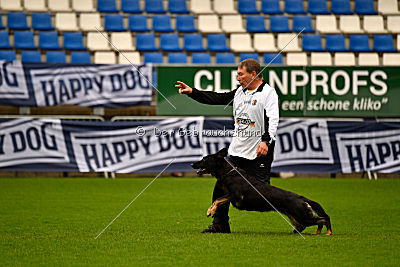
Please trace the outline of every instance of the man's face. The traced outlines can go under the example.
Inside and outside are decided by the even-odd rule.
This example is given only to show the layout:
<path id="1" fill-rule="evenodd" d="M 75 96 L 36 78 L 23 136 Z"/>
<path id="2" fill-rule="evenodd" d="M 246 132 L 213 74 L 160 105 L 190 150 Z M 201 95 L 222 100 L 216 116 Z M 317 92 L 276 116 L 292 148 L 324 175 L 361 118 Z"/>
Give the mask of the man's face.
<path id="1" fill-rule="evenodd" d="M 243 88 L 247 88 L 251 90 L 255 88 L 252 88 L 251 83 L 255 80 L 256 74 L 256 73 L 254 70 L 252 73 L 248 73 L 245 66 L 242 67 L 238 67 L 237 72 L 237 80 Z"/>

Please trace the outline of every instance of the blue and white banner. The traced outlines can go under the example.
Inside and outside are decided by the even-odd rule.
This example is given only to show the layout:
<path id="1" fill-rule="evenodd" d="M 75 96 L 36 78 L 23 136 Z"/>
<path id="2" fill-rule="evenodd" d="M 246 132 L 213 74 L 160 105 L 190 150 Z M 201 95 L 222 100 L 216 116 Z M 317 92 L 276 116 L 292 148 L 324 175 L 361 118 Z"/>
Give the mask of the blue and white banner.
<path id="1" fill-rule="evenodd" d="M 70 64 L 23 64 L 19 61 L 11 62 L 0 61 L 0 104 L 10 105 L 37 106 L 77 105 L 84 106 L 121 107 L 129 105 L 148 105 L 151 103 L 152 85 L 152 69 L 151 65 L 139 65 L 135 66 L 127 65 L 102 65 L 86 64 L 82 65 Z"/>
<path id="2" fill-rule="evenodd" d="M 188 117 L 153 121 L 135 121 L 103 122 L 24 118 L 0 120 L 0 170 L 44 171 L 104 172 L 128 173 L 139 172 L 159 172 L 169 165 L 166 171 L 193 171 L 190 164 L 208 154 L 213 153 L 229 145 L 233 134 L 233 120 L 198 117 Z M 278 130 L 272 172 L 291 171 L 297 173 L 347 173 L 367 171 L 374 171 L 388 173 L 400 172 L 400 122 L 352 121 L 330 121 L 319 119 L 290 119 L 281 121 Z"/>

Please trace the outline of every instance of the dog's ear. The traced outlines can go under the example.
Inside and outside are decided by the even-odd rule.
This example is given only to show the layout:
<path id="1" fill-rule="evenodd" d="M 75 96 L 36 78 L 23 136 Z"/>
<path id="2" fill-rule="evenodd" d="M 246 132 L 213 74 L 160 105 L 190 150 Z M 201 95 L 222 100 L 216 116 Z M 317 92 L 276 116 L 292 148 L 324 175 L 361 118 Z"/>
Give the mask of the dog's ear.
<path id="1" fill-rule="evenodd" d="M 217 152 L 217 155 L 223 157 L 227 156 L 228 152 L 227 148 L 225 148 L 221 149 L 221 150 Z"/>

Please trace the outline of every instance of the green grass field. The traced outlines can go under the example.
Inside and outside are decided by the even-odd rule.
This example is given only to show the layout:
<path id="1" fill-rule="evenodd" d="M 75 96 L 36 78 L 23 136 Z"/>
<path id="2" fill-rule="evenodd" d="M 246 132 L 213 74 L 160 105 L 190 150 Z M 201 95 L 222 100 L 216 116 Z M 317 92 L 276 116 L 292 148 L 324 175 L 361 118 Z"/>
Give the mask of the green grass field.
<path id="1" fill-rule="evenodd" d="M 231 208 L 230 213 L 232 234 L 200 234 L 201 230 L 212 221 L 204 215 L 210 203 L 215 178 L 159 178 L 96 240 L 96 236 L 153 178 L 120 178 L 115 180 L 94 178 L 31 178 L 1 178 L 0 183 L 0 265 L 8 266 L 23 265 L 140 265 L 160 265 L 255 266 L 320 266 L 324 265 L 333 266 L 365 265 L 372 266 L 400 266 L 400 228 L 400 179 L 385 179 L 374 181 L 363 179 L 336 179 L 316 178 L 272 179 L 272 184 L 303 195 L 319 202 L 331 217 L 334 236 L 313 236 L 316 227 L 308 227 L 304 233 L 305 240 L 298 235 L 291 234 L 292 228 L 275 212 L 264 213 L 241 211 Z"/>

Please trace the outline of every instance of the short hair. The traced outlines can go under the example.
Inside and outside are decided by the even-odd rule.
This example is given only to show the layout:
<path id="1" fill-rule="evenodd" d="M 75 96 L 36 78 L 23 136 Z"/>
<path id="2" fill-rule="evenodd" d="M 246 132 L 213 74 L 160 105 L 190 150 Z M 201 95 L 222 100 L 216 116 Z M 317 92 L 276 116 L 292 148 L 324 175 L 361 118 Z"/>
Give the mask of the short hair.
<path id="1" fill-rule="evenodd" d="M 241 61 L 238 66 L 240 68 L 246 67 L 246 71 L 249 73 L 251 73 L 254 71 L 256 72 L 258 80 L 259 79 L 263 79 L 261 67 L 258 61 L 257 61 L 253 59 L 246 59 L 242 61 Z"/>

